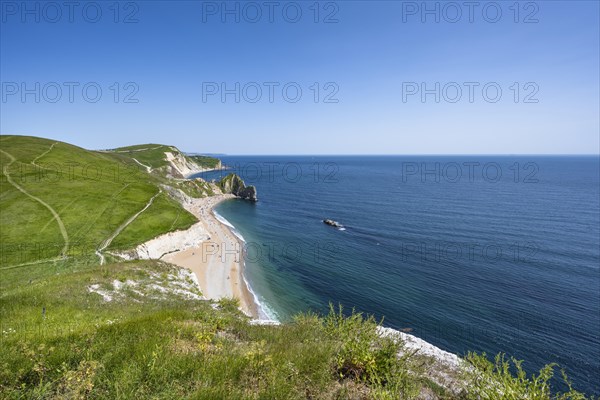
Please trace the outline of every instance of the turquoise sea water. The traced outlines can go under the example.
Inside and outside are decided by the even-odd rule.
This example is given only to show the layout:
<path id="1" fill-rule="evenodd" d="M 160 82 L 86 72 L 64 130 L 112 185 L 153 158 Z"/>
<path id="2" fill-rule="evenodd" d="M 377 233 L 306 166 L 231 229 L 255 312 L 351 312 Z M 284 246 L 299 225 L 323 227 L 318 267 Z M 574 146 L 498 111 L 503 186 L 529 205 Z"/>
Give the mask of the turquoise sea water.
<path id="1" fill-rule="evenodd" d="M 259 202 L 255 204 L 240 200 L 223 202 L 215 211 L 229 221 L 246 241 L 246 276 L 269 316 L 284 321 L 297 312 L 309 310 L 326 312 L 329 301 L 385 318 L 384 325 L 410 332 L 444 349 L 461 355 L 470 350 L 494 354 L 501 351 L 526 360 L 525 367 L 532 371 L 549 362 L 558 362 L 573 380 L 576 388 L 591 394 L 600 394 L 600 186 L 598 157 L 479 157 L 467 156 L 445 157 L 286 157 L 256 156 L 248 157 L 222 157 L 247 183 L 257 186 Z M 344 224 L 345 231 L 321 223 L 327 217 Z M 200 175 L 209 180 L 230 171 Z"/>

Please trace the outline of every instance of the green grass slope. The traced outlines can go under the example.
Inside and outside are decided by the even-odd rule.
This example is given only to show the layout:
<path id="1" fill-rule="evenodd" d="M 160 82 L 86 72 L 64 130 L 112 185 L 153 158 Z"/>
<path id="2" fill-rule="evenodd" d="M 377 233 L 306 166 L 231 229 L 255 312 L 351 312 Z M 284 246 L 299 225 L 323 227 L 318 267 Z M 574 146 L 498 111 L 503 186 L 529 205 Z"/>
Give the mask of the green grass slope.
<path id="1" fill-rule="evenodd" d="M 165 294 L 164 289 L 185 287 L 186 282 L 177 281 L 178 270 L 164 263 L 148 261 L 108 265 L 58 277 L 54 276 L 23 285 L 0 298 L 3 317 L 0 353 L 0 398 L 37 398 L 125 399 L 134 398 L 177 399 L 187 398 L 204 399 L 251 399 L 360 398 L 400 394 L 414 394 L 429 385 L 425 376 L 408 376 L 408 369 L 418 372 L 417 358 L 394 358 L 399 345 L 387 339 L 376 339 L 374 321 L 361 318 L 340 319 L 335 313 L 326 320 L 310 314 L 298 317 L 294 323 L 278 326 L 253 326 L 238 310 L 235 301 L 223 300 L 215 310 L 210 302 L 174 292 Z M 373 366 L 362 365 L 372 357 Z M 370 349 L 371 340 L 375 340 L 376 348 Z M 356 344 L 348 340 L 356 334 Z"/>
<path id="2" fill-rule="evenodd" d="M 119 250 L 129 249 L 140 243 L 140 241 L 144 242 L 155 237 L 157 232 L 169 232 L 175 230 L 179 227 L 187 227 L 196 222 L 195 217 L 189 213 L 162 192 L 153 202 L 146 212 L 142 214 L 134 221 L 130 224 L 114 239 L 108 249 Z"/>
<path id="3" fill-rule="evenodd" d="M 586 398 L 574 391 L 552 396 L 548 384 L 551 368 L 532 378 L 511 375 L 509 365 L 500 358 L 494 365 L 480 356 L 469 356 L 470 366 L 457 376 L 466 390 L 448 391 L 434 382 L 430 376 L 431 359 L 404 348 L 402 342 L 389 337 L 379 337 L 375 320 L 356 313 L 346 314 L 332 308 L 329 315 L 300 314 L 289 323 L 278 326 L 253 325 L 238 309 L 235 301 L 226 299 L 216 303 L 201 299 L 193 282 L 177 268 L 158 261 L 138 261 L 94 267 L 65 274 L 48 276 L 14 287 L 0 296 L 0 399 L 358 399 L 436 399 L 577 400 Z"/>
<path id="4" fill-rule="evenodd" d="M 187 156 L 190 158 L 198 164 L 205 168 L 217 169 L 221 167 L 221 160 L 217 158 L 208 156 L 200 155 L 193 155 L 191 156 Z"/>
<path id="5" fill-rule="evenodd" d="M 123 231 L 113 239 L 122 245 L 134 246 L 165 232 L 189 227 L 197 220 L 173 200 L 161 192 L 160 183 L 166 182 L 147 173 L 144 168 L 128 159 L 111 153 L 90 151 L 64 143 L 40 138 L 20 136 L 0 136 L 0 221 L 2 228 L 0 235 L 1 256 L 0 269 L 71 256 L 78 256 L 83 247 L 92 253 L 118 230 Z M 156 195 L 156 201 L 129 224 L 123 227 L 131 218 L 145 208 Z"/>

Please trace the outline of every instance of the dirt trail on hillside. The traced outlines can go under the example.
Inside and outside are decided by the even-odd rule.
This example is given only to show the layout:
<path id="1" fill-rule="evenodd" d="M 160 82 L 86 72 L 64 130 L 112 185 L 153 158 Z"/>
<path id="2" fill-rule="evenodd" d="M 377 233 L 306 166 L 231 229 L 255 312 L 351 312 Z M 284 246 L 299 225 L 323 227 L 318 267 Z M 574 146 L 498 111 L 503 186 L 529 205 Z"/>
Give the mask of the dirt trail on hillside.
<path id="1" fill-rule="evenodd" d="M 11 159 L 10 163 L 4 166 L 3 173 L 6 177 L 8 182 L 21 192 L 32 199 L 38 202 L 48 209 L 52 214 L 57 222 L 62 235 L 65 242 L 65 244 L 61 252 L 63 256 L 66 256 L 70 245 L 68 234 L 65 227 L 63 222 L 58 213 L 47 203 L 41 199 L 29 193 L 13 181 L 7 169 L 17 160 L 9 153 L 5 151 L 0 149 L 0 151 Z"/>
<path id="2" fill-rule="evenodd" d="M 50 146 L 48 150 L 36 157 L 31 163 L 32 164 L 41 168 L 45 168 L 36 164 L 36 161 L 44 156 L 50 152 L 58 142 L 55 142 Z"/>
<path id="3" fill-rule="evenodd" d="M 151 206 L 156 197 L 162 193 L 162 190 L 158 190 L 160 191 L 150 199 L 143 209 L 138 212 L 131 217 L 116 229 L 114 233 L 108 238 L 102 242 L 96 253 L 100 257 L 101 263 L 102 266 L 105 261 L 104 255 L 102 253 L 123 230 L 129 225 L 142 213 Z"/>

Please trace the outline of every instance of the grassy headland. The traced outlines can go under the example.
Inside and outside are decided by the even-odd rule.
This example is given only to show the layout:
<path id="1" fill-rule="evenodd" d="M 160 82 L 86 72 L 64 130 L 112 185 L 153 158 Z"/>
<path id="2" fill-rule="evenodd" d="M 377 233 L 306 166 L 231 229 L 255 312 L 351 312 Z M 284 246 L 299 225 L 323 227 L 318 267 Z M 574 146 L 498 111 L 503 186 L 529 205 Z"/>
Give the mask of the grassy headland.
<path id="1" fill-rule="evenodd" d="M 3 267 L 39 262 L 44 260 L 78 255 L 77 251 L 84 246 L 89 249 L 97 249 L 116 233 L 120 232 L 108 246 L 135 246 L 163 233 L 188 227 L 197 220 L 177 202 L 164 193 L 165 178 L 152 175 L 128 157 L 118 153 L 90 151 L 61 142 L 31 137 L 17 136 L 1 136 L 0 161 L 3 174 L 0 183 L 1 194 L 0 201 L 2 231 L 0 235 Z M 155 160 L 146 159 L 154 164 L 159 164 L 158 155 Z M 143 210 L 133 221 L 129 220 Z"/>

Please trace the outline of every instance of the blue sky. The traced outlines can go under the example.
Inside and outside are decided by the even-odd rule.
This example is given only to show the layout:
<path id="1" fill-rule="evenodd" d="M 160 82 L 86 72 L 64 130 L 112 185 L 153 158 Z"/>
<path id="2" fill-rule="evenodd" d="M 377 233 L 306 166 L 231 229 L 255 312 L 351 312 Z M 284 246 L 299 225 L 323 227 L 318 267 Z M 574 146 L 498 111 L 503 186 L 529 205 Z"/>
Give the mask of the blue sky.
<path id="1" fill-rule="evenodd" d="M 0 133 L 36 135 L 65 141 L 87 148 L 107 148 L 146 142 L 173 144 L 187 151 L 242 154 L 599 154 L 599 96 L 599 1 L 573 1 L 505 2 L 478 2 L 471 11 L 461 2 L 427 2 L 391 2 L 344 1 L 332 2 L 277 2 L 271 17 L 268 2 L 228 2 L 224 2 L 172 1 L 104 2 L 81 2 L 71 10 L 61 2 L 28 2 L 26 11 L 21 2 L 2 1 L 0 74 L 2 86 Z M 221 98 L 222 87 L 231 92 Z"/>

